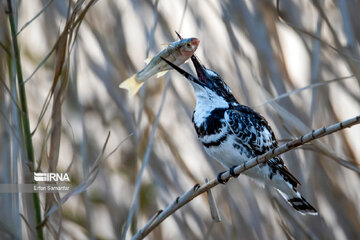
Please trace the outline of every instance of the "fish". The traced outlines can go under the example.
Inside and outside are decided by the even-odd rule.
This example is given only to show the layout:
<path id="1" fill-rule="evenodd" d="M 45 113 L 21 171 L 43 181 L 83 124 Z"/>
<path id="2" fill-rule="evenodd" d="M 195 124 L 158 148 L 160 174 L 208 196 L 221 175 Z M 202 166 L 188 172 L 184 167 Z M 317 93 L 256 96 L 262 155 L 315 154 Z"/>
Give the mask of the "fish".
<path id="1" fill-rule="evenodd" d="M 191 38 L 184 38 L 174 42 L 170 43 L 167 47 L 154 57 L 145 60 L 147 65 L 140 71 L 129 78 L 123 81 L 118 87 L 128 90 L 129 94 L 133 96 L 137 93 L 147 79 L 148 79 L 154 75 L 158 78 L 166 74 L 167 71 L 172 69 L 172 67 L 161 59 L 164 58 L 175 65 L 178 66 L 186 62 L 194 53 L 197 49 L 200 42 L 198 38 L 193 37 Z"/>

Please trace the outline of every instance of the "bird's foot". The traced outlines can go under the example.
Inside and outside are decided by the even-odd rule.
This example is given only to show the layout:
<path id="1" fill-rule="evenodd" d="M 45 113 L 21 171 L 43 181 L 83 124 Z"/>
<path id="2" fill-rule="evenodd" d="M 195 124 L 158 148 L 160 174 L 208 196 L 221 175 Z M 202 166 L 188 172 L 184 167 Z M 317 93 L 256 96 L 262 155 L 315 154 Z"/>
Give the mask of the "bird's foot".
<path id="1" fill-rule="evenodd" d="M 236 174 L 234 171 L 234 169 L 239 165 L 236 165 L 230 168 L 230 175 L 235 178 L 236 178 L 241 174 Z"/>
<path id="2" fill-rule="evenodd" d="M 222 172 L 217 175 L 217 179 L 220 184 L 225 184 L 228 182 L 228 178 L 227 180 L 223 180 L 222 177 L 222 175 L 227 171 L 223 171 L 225 172 Z"/>

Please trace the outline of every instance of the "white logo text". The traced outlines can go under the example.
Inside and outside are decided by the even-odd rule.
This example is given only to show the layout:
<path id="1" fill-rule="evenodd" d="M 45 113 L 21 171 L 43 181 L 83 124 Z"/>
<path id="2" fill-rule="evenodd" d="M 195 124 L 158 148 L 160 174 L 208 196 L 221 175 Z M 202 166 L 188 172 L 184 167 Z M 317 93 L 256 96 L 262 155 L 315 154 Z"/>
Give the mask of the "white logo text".
<path id="1" fill-rule="evenodd" d="M 38 173 L 34 172 L 34 180 L 38 182 L 59 182 L 57 181 L 66 182 L 70 182 L 70 177 L 69 179 L 68 173 Z"/>

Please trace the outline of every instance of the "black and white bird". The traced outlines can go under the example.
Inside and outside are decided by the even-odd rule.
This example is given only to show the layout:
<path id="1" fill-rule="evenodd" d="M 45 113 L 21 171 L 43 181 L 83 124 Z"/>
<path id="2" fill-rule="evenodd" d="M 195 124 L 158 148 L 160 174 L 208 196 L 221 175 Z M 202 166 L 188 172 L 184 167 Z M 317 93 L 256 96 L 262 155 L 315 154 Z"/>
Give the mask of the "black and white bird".
<path id="1" fill-rule="evenodd" d="M 196 105 L 193 115 L 192 120 L 199 139 L 208 154 L 227 168 L 230 168 L 232 175 L 237 178 L 233 170 L 236 166 L 279 146 L 271 128 L 265 119 L 258 113 L 253 110 L 249 107 L 239 104 L 226 84 L 217 73 L 204 67 L 194 55 L 191 58 L 196 70 L 198 78 L 195 77 L 178 67 L 164 59 L 162 59 L 170 65 L 189 80 L 194 89 L 196 97 Z M 256 166 L 243 173 L 266 185 L 274 187 L 286 200 L 294 209 L 303 214 L 308 214 L 317 215 L 316 209 L 307 202 L 296 189 L 300 183 L 289 171 L 280 157 L 275 157 L 264 163 Z M 218 177 L 221 183 L 221 174 Z"/>

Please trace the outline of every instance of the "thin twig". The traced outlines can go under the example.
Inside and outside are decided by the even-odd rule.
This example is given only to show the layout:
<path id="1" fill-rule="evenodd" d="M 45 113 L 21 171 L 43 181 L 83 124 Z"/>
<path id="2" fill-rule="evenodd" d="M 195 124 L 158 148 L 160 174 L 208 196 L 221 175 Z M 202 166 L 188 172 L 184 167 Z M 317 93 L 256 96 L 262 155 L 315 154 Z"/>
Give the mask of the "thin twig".
<path id="1" fill-rule="evenodd" d="M 234 174 L 239 174 L 255 166 L 283 153 L 287 152 L 295 148 L 318 138 L 331 134 L 335 132 L 352 126 L 360 123 L 360 115 L 350 119 L 337 123 L 326 128 L 324 127 L 314 130 L 287 143 L 282 145 L 279 147 L 259 156 L 248 161 L 238 166 L 234 170 Z M 152 224 L 146 224 L 144 228 L 140 229 L 132 238 L 134 240 L 138 239 L 142 239 L 145 237 L 164 220 L 171 215 L 180 208 L 189 202 L 196 197 L 214 187 L 219 184 L 217 178 L 215 178 L 201 186 L 197 184 L 191 189 L 179 197 L 164 209 L 158 216 L 154 221 L 152 218 Z M 230 171 L 228 170 L 222 174 L 221 179 L 225 182 L 231 178 Z"/>
<path id="2" fill-rule="evenodd" d="M 155 135 L 157 127 L 159 123 L 160 115 L 162 111 L 164 104 L 166 96 L 166 94 L 169 84 L 169 78 L 168 78 L 164 89 L 159 109 L 153 126 L 151 132 L 149 139 L 148 145 L 146 150 L 144 158 L 139 174 L 137 175 L 134 193 L 133 196 L 132 204 L 130 208 L 126 224 L 124 227 L 121 239 L 125 240 L 128 229 L 132 221 L 133 216 L 138 199 L 141 183 L 142 177 L 145 169 L 148 164 L 150 158 L 150 154 L 152 149 L 152 145 Z"/>
<path id="3" fill-rule="evenodd" d="M 45 218 L 43 222 L 44 224 L 50 216 L 56 211 L 71 197 L 79 194 L 85 191 L 95 180 L 99 171 L 99 167 L 104 156 L 104 153 L 106 149 L 108 142 L 109 141 L 111 132 L 109 131 L 108 133 L 105 141 L 102 148 L 95 161 L 93 162 L 86 179 L 76 187 L 73 189 L 63 197 L 62 197 L 58 203 L 53 205 L 45 214 Z M 125 142 L 128 138 L 127 136 L 121 143 Z"/>
<path id="4" fill-rule="evenodd" d="M 293 24 L 286 20 L 281 13 L 280 10 L 279 4 L 280 0 L 277 0 L 276 7 L 279 18 L 279 20 L 286 24 L 292 28 L 296 31 L 302 33 L 311 37 L 321 42 L 324 46 L 328 47 L 336 52 L 340 55 L 352 60 L 358 63 L 360 62 L 360 59 L 345 52 L 343 50 L 340 43 L 339 44 L 338 41 L 336 37 L 333 37 L 337 44 L 337 47 L 333 46 L 333 45 L 312 33 Z M 324 18 L 325 22 L 327 19 L 327 23 L 330 29 L 332 29 L 331 25 L 329 25 L 327 18 Z M 319 6 L 317 4 L 316 2 L 315 7 Z M 336 36 L 336 35 L 337 34 L 333 35 Z M 324 16 L 326 15 L 321 15 Z M 335 31 L 330 31 L 333 32 Z"/>
<path id="5" fill-rule="evenodd" d="M 0 47 L 10 56 L 11 56 L 11 53 L 1 41 L 0 43 Z"/>
<path id="6" fill-rule="evenodd" d="M 216 201 L 210 188 L 207 192 L 208 200 L 209 205 L 210 209 L 211 216 L 215 223 L 216 222 L 221 222 L 221 219 L 219 211 L 217 206 Z M 206 177 L 205 182 L 206 183 L 208 183 L 208 179 Z"/>
<path id="7" fill-rule="evenodd" d="M 3 86 L 5 91 L 9 94 L 10 99 L 12 102 L 20 112 L 21 108 L 18 103 L 17 101 L 11 93 L 11 91 L 2 79 L 1 78 L 0 82 Z"/>
<path id="8" fill-rule="evenodd" d="M 128 139 L 129 138 L 135 134 L 133 132 L 131 133 L 125 137 L 125 139 L 120 142 L 111 152 L 104 157 L 104 161 L 106 161 L 111 155 L 117 151 L 124 141 Z"/>
<path id="9" fill-rule="evenodd" d="M 278 101 L 291 95 L 299 93 L 307 89 L 312 89 L 330 84 L 336 82 L 357 77 L 354 75 L 349 75 L 351 76 L 346 76 L 337 78 L 330 80 L 327 81 L 314 83 L 301 88 L 298 88 L 286 93 L 284 93 L 274 98 L 269 99 L 265 102 L 255 107 L 260 107 L 273 102 Z"/>
<path id="10" fill-rule="evenodd" d="M 16 35 L 18 35 L 29 25 L 45 11 L 50 5 L 53 1 L 54 0 L 49 0 L 41 10 L 31 19 L 23 25 L 19 31 L 18 31 Z"/>

